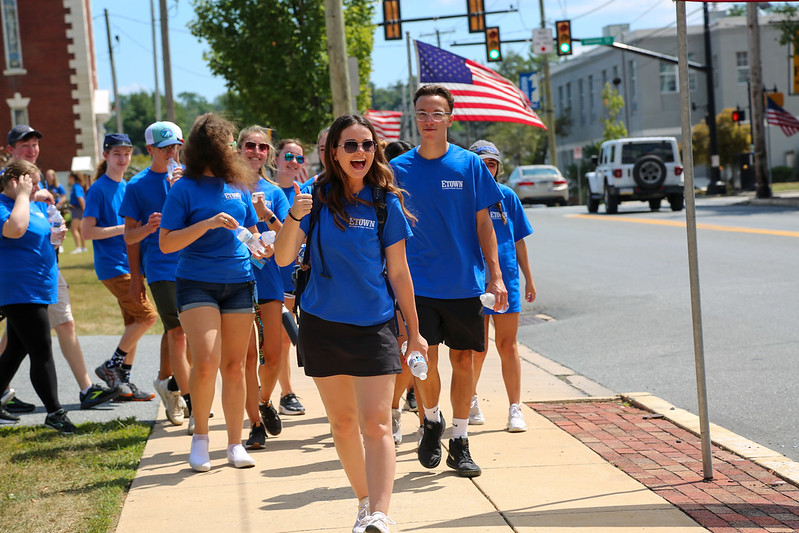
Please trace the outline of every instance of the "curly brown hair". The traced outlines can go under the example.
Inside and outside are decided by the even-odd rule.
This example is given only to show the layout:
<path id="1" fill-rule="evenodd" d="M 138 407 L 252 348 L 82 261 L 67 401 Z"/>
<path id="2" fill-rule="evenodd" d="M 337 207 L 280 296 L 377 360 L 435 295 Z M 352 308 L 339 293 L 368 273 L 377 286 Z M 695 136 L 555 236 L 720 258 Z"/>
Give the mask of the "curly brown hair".
<path id="1" fill-rule="evenodd" d="M 330 128 L 325 146 L 325 165 L 326 171 L 319 179 L 320 188 L 319 197 L 333 214 L 336 225 L 341 229 L 345 228 L 349 218 L 345 208 L 345 204 L 357 202 L 372 205 L 373 202 L 354 197 L 345 185 L 346 181 L 345 174 L 338 161 L 333 159 L 335 148 L 339 145 L 342 131 L 353 125 L 361 125 L 366 127 L 370 130 L 373 140 L 377 140 L 377 135 L 371 123 L 359 114 L 346 114 L 337 118 L 333 123 Z M 417 220 L 405 207 L 403 192 L 395 182 L 394 175 L 388 164 L 380 144 L 376 142 L 373 162 L 366 175 L 364 181 L 372 187 L 385 189 L 387 193 L 393 193 L 398 197 L 401 207 L 406 218 L 413 223 Z"/>
<path id="2" fill-rule="evenodd" d="M 200 116 L 195 120 L 183 150 L 183 157 L 186 168 L 186 176 L 198 179 L 208 170 L 212 176 L 223 179 L 226 183 L 252 189 L 258 179 L 245 164 L 235 150 L 231 148 L 229 138 L 233 138 L 236 131 L 235 125 L 214 113 L 207 113 Z"/>
<path id="3" fill-rule="evenodd" d="M 8 164 L 0 175 L 0 190 L 3 190 L 7 186 L 11 179 L 19 179 L 21 176 L 26 174 L 32 176 L 40 172 L 37 166 L 29 161 L 19 159 L 21 160 L 15 160 Z"/>

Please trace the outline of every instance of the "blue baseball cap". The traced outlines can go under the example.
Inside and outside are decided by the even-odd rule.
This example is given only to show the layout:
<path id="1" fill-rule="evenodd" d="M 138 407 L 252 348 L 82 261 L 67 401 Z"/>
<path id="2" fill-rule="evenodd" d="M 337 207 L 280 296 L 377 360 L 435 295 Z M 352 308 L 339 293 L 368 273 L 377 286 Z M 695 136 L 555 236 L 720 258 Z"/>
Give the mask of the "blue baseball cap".
<path id="1" fill-rule="evenodd" d="M 106 152 L 113 147 L 119 146 L 123 146 L 132 147 L 132 144 L 127 134 L 119 133 L 111 133 L 106 135 L 104 140 L 103 147 L 103 151 Z"/>
<path id="2" fill-rule="evenodd" d="M 42 139 L 42 134 L 37 130 L 26 124 L 18 124 L 11 129 L 8 134 L 8 145 L 12 145 L 21 140 L 32 135 Z"/>
<path id="3" fill-rule="evenodd" d="M 145 139 L 146 145 L 161 148 L 172 145 L 178 144 L 183 145 L 184 143 L 181 129 L 174 123 L 166 121 L 152 123 L 145 131 Z"/>
<path id="4" fill-rule="evenodd" d="M 483 159 L 493 159 L 501 163 L 501 156 L 500 152 L 494 144 L 489 141 L 483 140 L 479 140 L 472 144 L 469 150 L 475 153 Z"/>

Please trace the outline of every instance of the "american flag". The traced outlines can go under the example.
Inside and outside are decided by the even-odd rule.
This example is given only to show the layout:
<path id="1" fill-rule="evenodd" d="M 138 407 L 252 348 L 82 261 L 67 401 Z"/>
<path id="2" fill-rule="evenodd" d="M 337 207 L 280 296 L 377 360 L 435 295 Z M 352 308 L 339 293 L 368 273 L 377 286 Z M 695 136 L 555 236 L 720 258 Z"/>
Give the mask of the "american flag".
<path id="1" fill-rule="evenodd" d="M 385 111 L 369 110 L 363 115 L 374 127 L 379 137 L 389 142 L 400 140 L 400 131 L 402 119 L 402 112 L 396 111 Z"/>
<path id="2" fill-rule="evenodd" d="M 775 103 L 770 96 L 767 96 L 767 124 L 779 126 L 785 135 L 789 137 L 798 132 L 799 132 L 799 120 L 794 116 Z"/>
<path id="3" fill-rule="evenodd" d="M 419 80 L 421 84 L 435 83 L 443 86 L 451 91 L 455 99 L 454 120 L 469 121 L 489 121 L 521 123 L 546 129 L 545 125 L 531 108 L 528 98 L 511 82 L 485 66 L 420 41 L 415 41 L 419 68 Z"/>

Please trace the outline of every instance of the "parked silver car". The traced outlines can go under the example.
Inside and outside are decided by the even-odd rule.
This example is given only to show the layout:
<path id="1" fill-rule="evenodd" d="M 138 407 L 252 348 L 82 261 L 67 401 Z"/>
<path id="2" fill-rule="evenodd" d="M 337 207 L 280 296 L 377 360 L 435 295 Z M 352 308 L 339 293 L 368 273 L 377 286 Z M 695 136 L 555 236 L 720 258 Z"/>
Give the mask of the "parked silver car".
<path id="1" fill-rule="evenodd" d="M 517 167 L 511 173 L 508 179 L 508 186 L 514 190 L 524 205 L 529 204 L 540 203 L 548 206 L 561 205 L 567 205 L 569 198 L 569 189 L 567 180 L 563 177 L 558 168 L 550 165 L 526 165 Z"/>

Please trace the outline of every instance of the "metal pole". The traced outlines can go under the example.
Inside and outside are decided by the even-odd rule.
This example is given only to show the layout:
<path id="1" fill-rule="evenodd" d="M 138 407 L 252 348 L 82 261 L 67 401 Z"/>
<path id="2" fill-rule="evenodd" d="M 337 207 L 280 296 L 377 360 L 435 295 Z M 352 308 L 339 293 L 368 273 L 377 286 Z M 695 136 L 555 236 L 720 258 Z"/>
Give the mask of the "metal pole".
<path id="1" fill-rule="evenodd" d="M 704 356 L 698 263 L 694 185 L 694 169 L 692 151 L 690 104 L 689 73 L 687 68 L 679 68 L 679 75 L 681 106 L 683 157 L 685 184 L 686 218 L 690 285 L 693 325 L 693 333 L 700 428 L 700 435 L 703 464 L 704 480 L 713 480 L 712 451 L 709 426 Z M 678 42 L 679 46 L 679 62 L 686 65 L 688 59 L 687 44 L 687 30 L 685 0 L 677 0 L 676 5 Z"/>
<path id="2" fill-rule="evenodd" d="M 325 0 L 325 11 L 328 57 L 329 61 L 329 72 L 334 118 L 352 111 L 351 104 L 349 74 L 348 70 L 345 32 L 342 0 Z"/>
<path id="3" fill-rule="evenodd" d="M 165 95 L 166 117 L 168 121 L 175 122 L 175 109 L 173 97 L 173 92 L 171 70 L 171 61 L 169 41 L 168 14 L 166 0 L 160 0 L 161 34 L 164 75 L 164 89 Z"/>
<path id="4" fill-rule="evenodd" d="M 548 134 L 548 139 L 549 163 L 554 166 L 558 167 L 558 161 L 556 141 L 556 130 L 554 116 L 554 102 L 552 96 L 552 89 L 549 70 L 549 60 L 546 54 L 543 58 L 544 86 L 545 90 L 542 99 L 542 104 L 544 107 L 545 120 Z M 539 0 L 540 14 L 541 21 L 539 26 L 545 29 L 546 23 L 544 9 L 544 0 Z"/>
<path id="5" fill-rule="evenodd" d="M 413 79 L 411 53 L 411 41 L 409 32 L 406 30 L 406 42 L 408 66 L 408 73 L 409 77 L 408 86 L 408 108 L 409 128 L 410 138 L 415 146 L 417 143 L 417 133 L 414 115 L 414 107 L 413 96 L 415 92 L 413 85 Z"/>
<path id="6" fill-rule="evenodd" d="M 713 76 L 712 54 L 710 36 L 708 2 L 703 2 L 704 22 L 704 41 L 705 53 L 707 105 L 708 117 L 707 124 L 709 132 L 709 151 L 710 157 L 709 176 L 710 180 L 707 190 L 707 194 L 716 194 L 721 195 L 726 194 L 726 185 L 721 178 L 720 169 L 720 161 L 718 141 L 716 117 L 715 94 Z"/>
<path id="7" fill-rule="evenodd" d="M 112 43 L 107 8 L 104 12 L 107 31 L 107 38 L 111 70 L 112 82 L 116 112 L 117 133 L 123 133 L 122 108 L 118 92 L 113 53 Z"/>
<path id="8" fill-rule="evenodd" d="M 154 74 L 155 86 L 154 93 L 155 115 L 155 121 L 161 121 L 161 102 L 159 86 L 158 64 L 157 55 L 157 46 L 156 33 L 154 0 L 150 0 L 152 28 L 153 56 L 154 62 Z"/>

